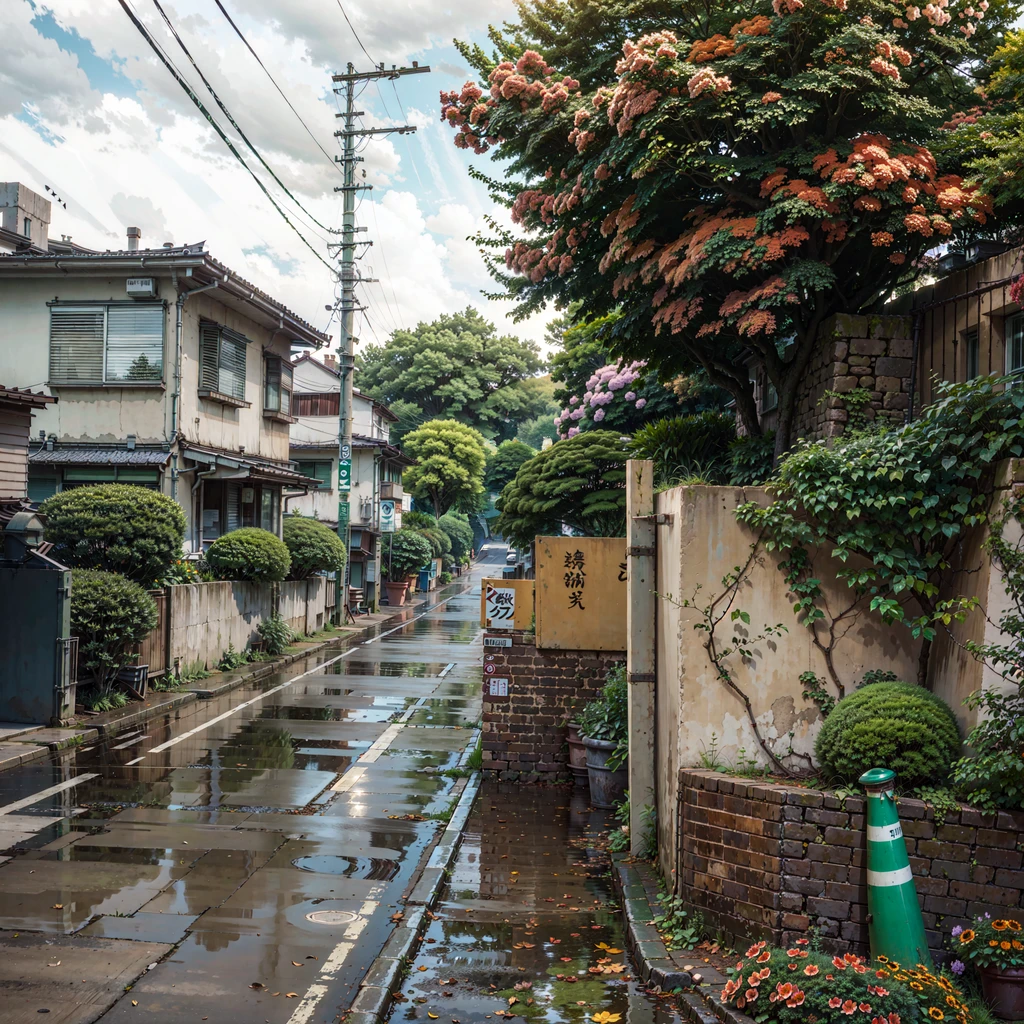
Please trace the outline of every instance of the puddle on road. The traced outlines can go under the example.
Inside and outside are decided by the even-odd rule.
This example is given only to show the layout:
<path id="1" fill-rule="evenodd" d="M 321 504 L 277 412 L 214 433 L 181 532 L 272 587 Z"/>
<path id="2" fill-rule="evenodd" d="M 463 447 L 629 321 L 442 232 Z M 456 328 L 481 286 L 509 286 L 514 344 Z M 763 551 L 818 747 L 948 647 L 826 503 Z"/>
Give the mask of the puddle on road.
<path id="1" fill-rule="evenodd" d="M 646 995 L 635 977 L 613 891 L 607 857 L 594 844 L 611 823 L 604 812 L 589 810 L 583 793 L 560 787 L 522 788 L 490 783 L 483 786 L 468 823 L 456 866 L 391 1015 L 392 1024 L 410 1021 L 474 1024 L 502 1019 L 553 1024 L 588 1024 L 596 1013 L 612 1014 L 604 1020 L 643 1024 L 677 1024 L 679 1018 L 667 1004 Z"/>
<path id="2" fill-rule="evenodd" d="M 397 859 L 346 856 L 340 855 L 319 855 L 296 858 L 292 863 L 301 870 L 317 873 L 338 875 L 346 877 L 387 881 L 393 878 L 398 872 L 400 865 Z"/>

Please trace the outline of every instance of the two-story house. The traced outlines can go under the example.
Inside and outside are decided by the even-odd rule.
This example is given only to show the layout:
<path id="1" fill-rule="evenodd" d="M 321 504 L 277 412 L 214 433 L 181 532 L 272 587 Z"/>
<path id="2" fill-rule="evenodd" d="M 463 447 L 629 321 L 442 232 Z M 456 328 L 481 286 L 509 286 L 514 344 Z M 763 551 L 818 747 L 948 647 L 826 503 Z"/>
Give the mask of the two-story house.
<path id="1" fill-rule="evenodd" d="M 389 439 L 390 426 L 398 418 L 384 406 L 354 389 L 350 513 L 351 520 L 350 587 L 363 590 L 366 604 L 374 608 L 378 601 L 381 553 L 380 502 L 387 499 L 395 503 L 395 529 L 399 525 L 404 496 L 401 482 L 403 469 L 412 463 Z M 335 356 L 325 355 L 318 359 L 307 352 L 292 362 L 293 386 L 292 410 L 297 420 L 291 431 L 291 456 L 300 472 L 319 481 L 319 486 L 305 495 L 289 500 L 289 509 L 319 518 L 335 528 L 338 518 L 337 472 L 339 452 L 340 374 Z"/>
<path id="2" fill-rule="evenodd" d="M 29 496 L 38 501 L 60 489 L 101 482 L 126 482 L 159 489 L 179 502 L 187 514 L 186 550 L 199 553 L 221 534 L 241 526 L 257 526 L 279 533 L 286 499 L 317 485 L 292 466 L 289 454 L 293 376 L 291 356 L 295 347 L 320 348 L 329 338 L 211 256 L 203 243 L 142 248 L 138 228 L 129 228 L 125 250 L 96 252 L 66 242 L 41 244 L 48 226 L 28 224 L 27 245 L 0 253 L 0 379 L 12 387 L 39 389 L 61 400 L 37 414 L 38 435 L 29 458 Z M 49 218 L 49 203 L 18 185 L 16 219 Z"/>

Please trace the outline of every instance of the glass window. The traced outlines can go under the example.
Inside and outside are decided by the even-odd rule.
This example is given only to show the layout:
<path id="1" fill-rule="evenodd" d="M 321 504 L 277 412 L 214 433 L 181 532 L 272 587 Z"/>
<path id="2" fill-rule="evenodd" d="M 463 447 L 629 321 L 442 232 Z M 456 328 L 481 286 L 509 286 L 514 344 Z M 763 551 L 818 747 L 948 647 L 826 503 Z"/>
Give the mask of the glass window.
<path id="1" fill-rule="evenodd" d="M 1024 370 L 1024 314 L 1019 314 L 1006 320 L 1007 373 L 1018 373 Z"/>
<path id="2" fill-rule="evenodd" d="M 30 218 L 26 217 L 23 220 L 23 233 L 26 237 L 30 237 L 31 233 L 31 223 Z"/>
<path id="3" fill-rule="evenodd" d="M 979 329 L 975 327 L 965 331 L 966 361 L 966 380 L 972 380 L 978 377 L 980 372 Z"/>
<path id="4" fill-rule="evenodd" d="M 333 463 L 329 461 L 301 461 L 296 463 L 298 471 L 305 476 L 317 479 L 320 483 L 320 489 L 330 490 L 332 486 L 332 471 Z"/>
<path id="5" fill-rule="evenodd" d="M 261 489 L 260 527 L 275 534 L 279 533 L 280 494 L 279 490 L 264 485 Z"/>
<path id="6" fill-rule="evenodd" d="M 265 384 L 264 411 L 291 415 L 291 396 L 293 375 L 291 365 L 281 357 L 268 357 L 265 361 Z"/>
<path id="7" fill-rule="evenodd" d="M 210 321 L 202 321 L 200 328 L 200 389 L 218 393 L 242 401 L 245 397 L 246 358 L 248 338 Z"/>
<path id="8" fill-rule="evenodd" d="M 50 383 L 60 385 L 98 385 L 136 382 L 159 383 L 163 377 L 164 310 L 162 305 L 120 305 L 79 307 L 52 307 L 50 323 Z"/>

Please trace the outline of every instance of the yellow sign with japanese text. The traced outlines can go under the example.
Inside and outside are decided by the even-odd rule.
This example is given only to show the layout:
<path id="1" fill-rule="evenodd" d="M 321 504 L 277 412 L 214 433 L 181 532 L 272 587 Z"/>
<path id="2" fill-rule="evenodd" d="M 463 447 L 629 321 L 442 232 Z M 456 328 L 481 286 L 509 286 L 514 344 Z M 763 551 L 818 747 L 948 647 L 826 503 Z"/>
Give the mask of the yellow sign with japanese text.
<path id="1" fill-rule="evenodd" d="M 627 642 L 626 617 L 626 538 L 562 537 L 537 537 L 535 573 L 537 647 L 558 649 L 626 651 Z"/>

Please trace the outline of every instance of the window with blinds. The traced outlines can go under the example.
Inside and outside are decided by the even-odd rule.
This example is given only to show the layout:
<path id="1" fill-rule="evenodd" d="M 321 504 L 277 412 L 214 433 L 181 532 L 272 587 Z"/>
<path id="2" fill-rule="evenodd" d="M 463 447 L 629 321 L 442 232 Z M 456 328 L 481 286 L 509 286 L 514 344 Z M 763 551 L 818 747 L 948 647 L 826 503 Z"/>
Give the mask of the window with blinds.
<path id="1" fill-rule="evenodd" d="M 200 389 L 215 392 L 240 400 L 245 398 L 246 337 L 210 321 L 203 320 L 200 325 Z"/>
<path id="2" fill-rule="evenodd" d="M 131 383 L 159 383 L 163 378 L 164 310 L 162 304 L 161 305 L 57 306 L 51 308 L 50 333 L 50 383 L 57 385 L 79 385 L 88 386 Z"/>
<path id="3" fill-rule="evenodd" d="M 265 382 L 264 411 L 291 415 L 291 395 L 293 379 L 292 367 L 286 360 L 280 357 L 268 357 L 265 361 Z"/>
<path id="4" fill-rule="evenodd" d="M 327 490 L 332 489 L 333 463 L 329 461 L 298 461 L 297 466 L 298 472 L 307 477 L 314 478 L 319 481 L 319 488 Z"/>

